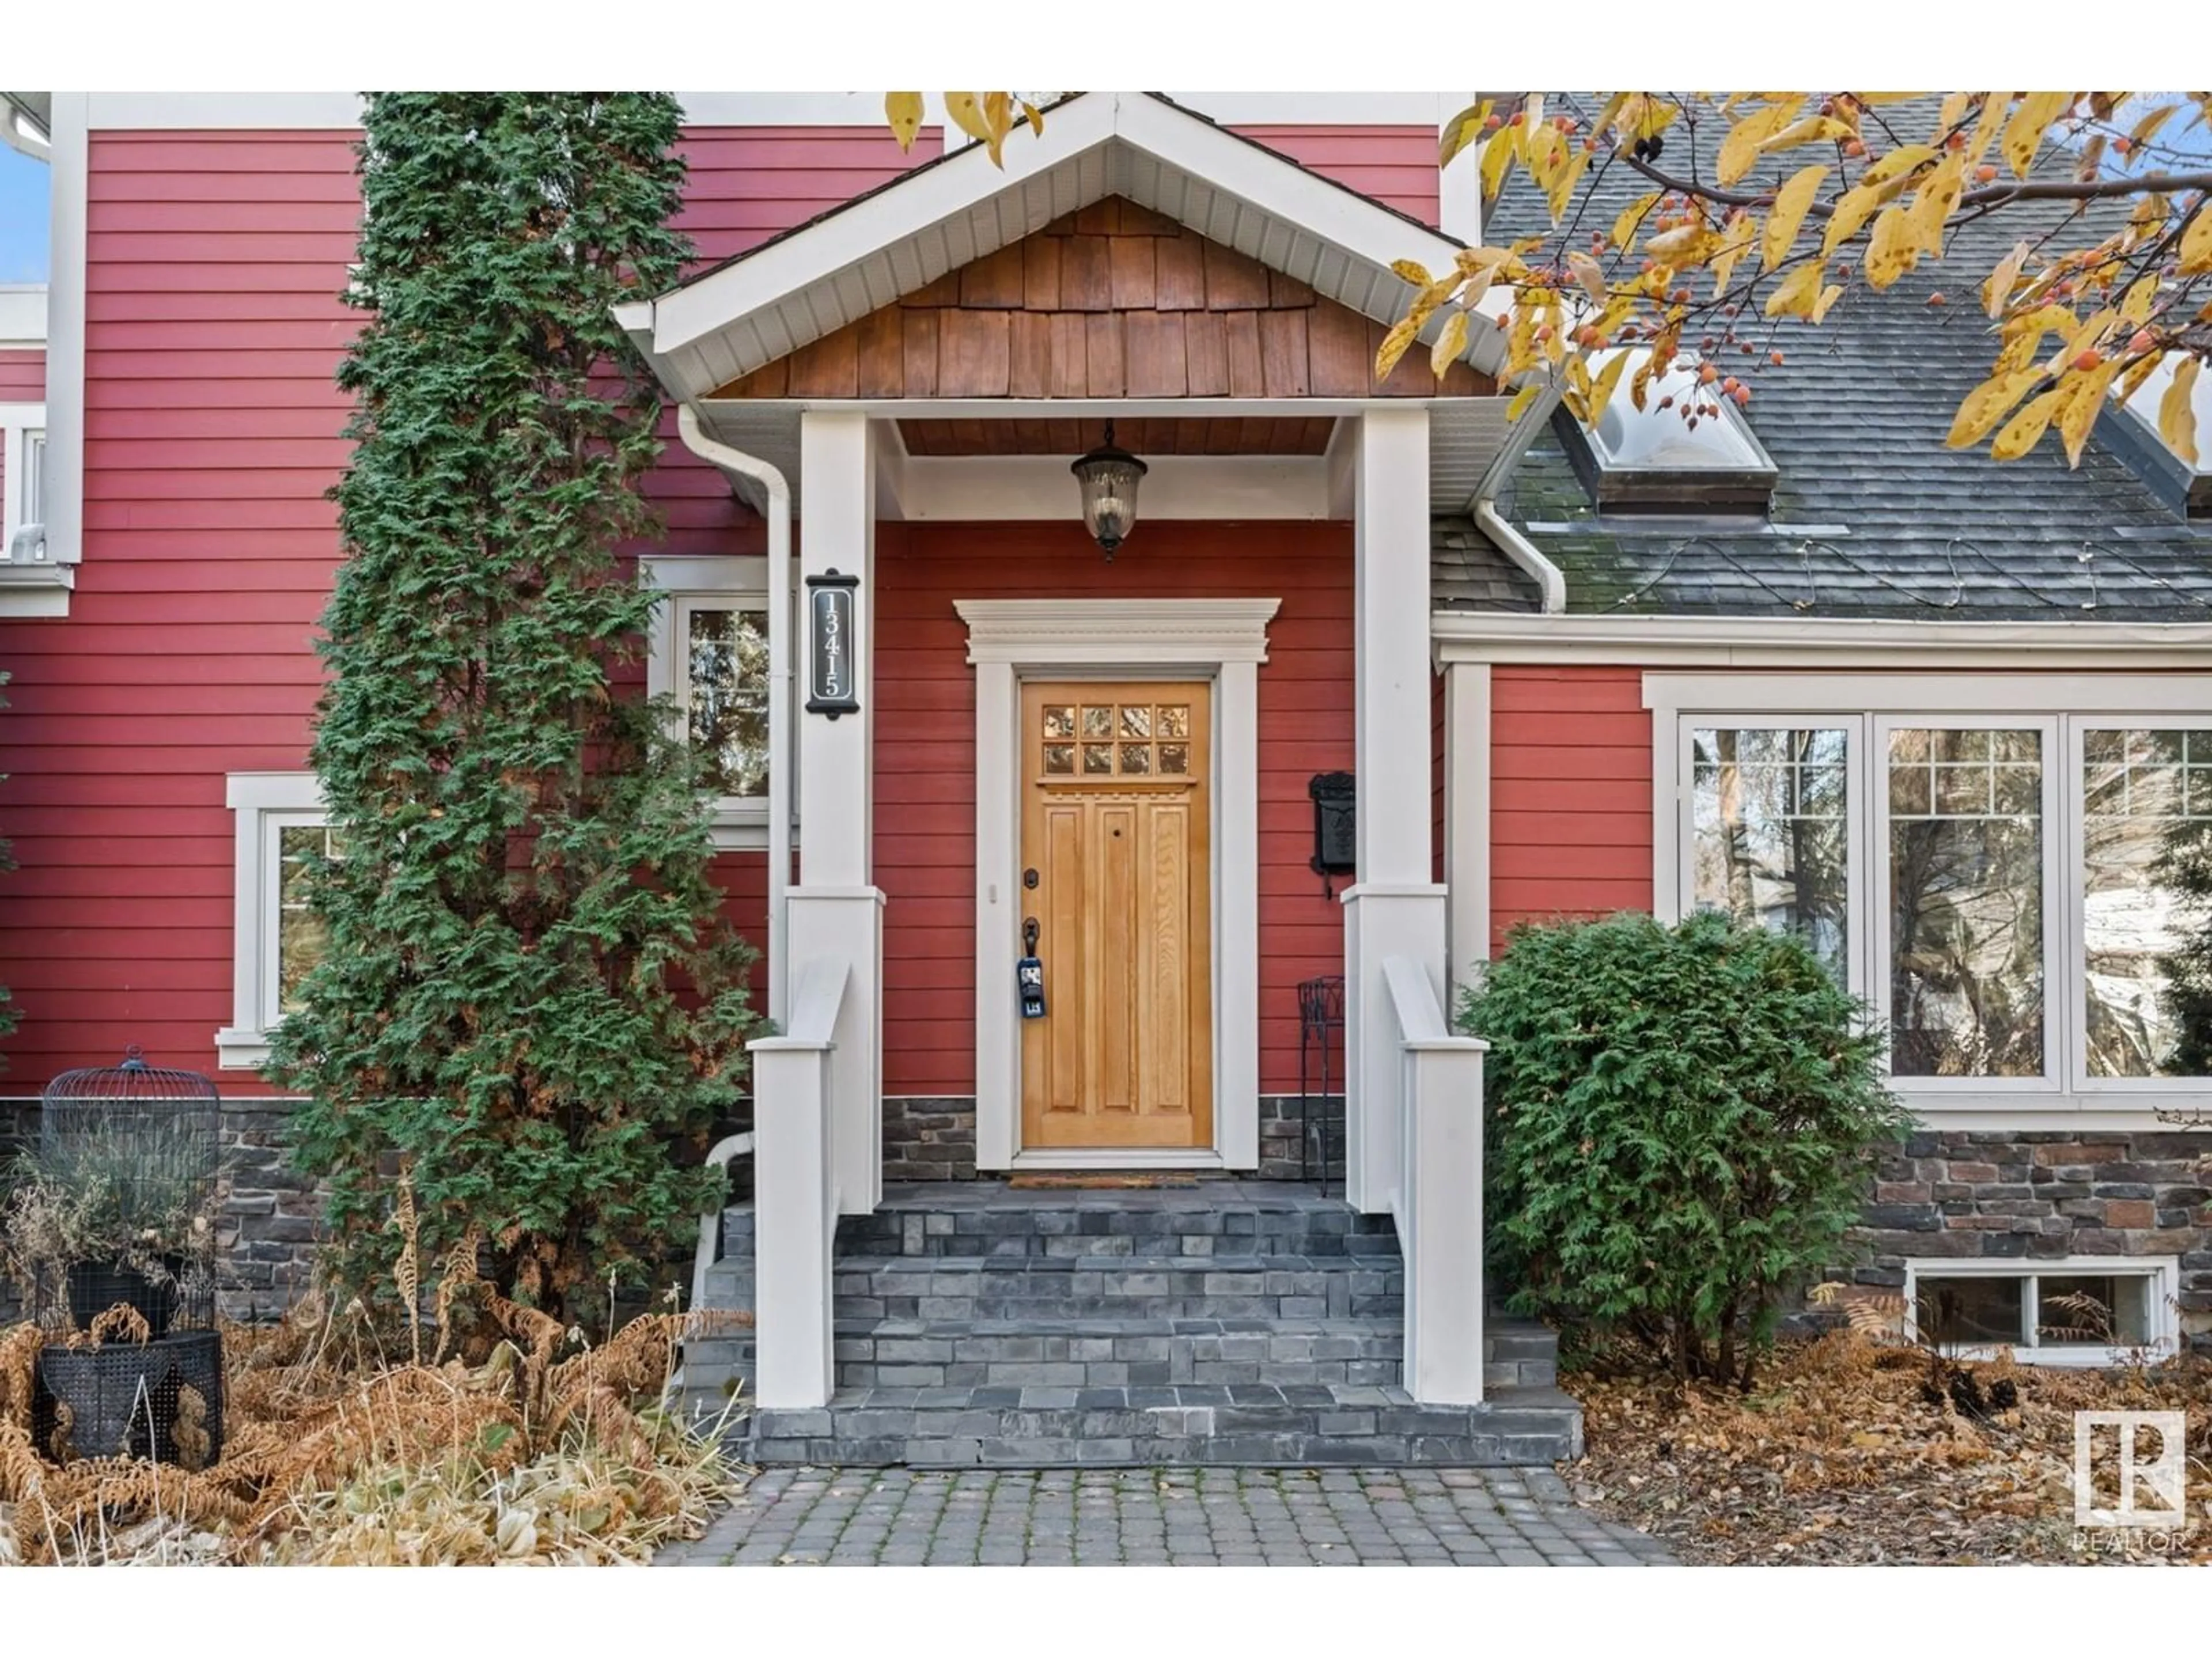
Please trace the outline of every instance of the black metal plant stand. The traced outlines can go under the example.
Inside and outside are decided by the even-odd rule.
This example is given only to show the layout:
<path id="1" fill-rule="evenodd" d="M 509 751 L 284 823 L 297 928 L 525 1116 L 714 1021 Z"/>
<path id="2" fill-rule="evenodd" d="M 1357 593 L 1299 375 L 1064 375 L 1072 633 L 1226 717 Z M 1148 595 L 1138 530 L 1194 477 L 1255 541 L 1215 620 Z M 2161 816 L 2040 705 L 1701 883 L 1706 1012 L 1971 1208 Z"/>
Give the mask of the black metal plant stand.
<path id="1" fill-rule="evenodd" d="M 1334 1104 L 1337 1119 L 1337 1146 L 1342 1143 L 1341 1094 L 1331 1091 L 1332 1054 L 1345 1028 L 1344 981 L 1340 975 L 1322 975 L 1301 981 L 1297 986 L 1300 1015 L 1301 1179 L 1312 1179 L 1312 1164 L 1317 1161 L 1322 1194 L 1326 1196 L 1331 1164 L 1330 1119 Z M 1315 1055 L 1318 1054 L 1318 1096 L 1312 1088 Z"/>

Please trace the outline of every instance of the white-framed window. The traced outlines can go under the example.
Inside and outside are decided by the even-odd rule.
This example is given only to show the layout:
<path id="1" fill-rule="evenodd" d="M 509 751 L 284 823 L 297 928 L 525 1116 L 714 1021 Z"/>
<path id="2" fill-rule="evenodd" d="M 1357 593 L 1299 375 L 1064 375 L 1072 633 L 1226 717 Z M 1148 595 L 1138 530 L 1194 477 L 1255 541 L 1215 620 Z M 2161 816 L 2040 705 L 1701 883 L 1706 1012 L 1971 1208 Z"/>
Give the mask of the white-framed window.
<path id="1" fill-rule="evenodd" d="M 228 775 L 226 801 L 234 813 L 234 1009 L 232 1024 L 216 1035 L 220 1063 L 225 1069 L 256 1067 L 267 1059 L 270 1036 L 296 1002 L 297 986 L 321 957 L 326 943 L 320 922 L 306 907 L 303 878 L 310 860 L 337 850 L 325 813 L 319 781 L 312 773 L 244 773 Z"/>
<path id="2" fill-rule="evenodd" d="M 2212 1091 L 2212 1082 L 2182 1058 L 2161 960 L 2201 925 L 2162 862 L 2201 844 L 2212 857 L 2212 680 L 2195 677 L 1652 675 L 1645 682 L 1655 720 L 1655 903 L 1668 917 L 1709 907 L 1801 934 L 1886 1026 L 1892 1085 L 1921 1109 L 2130 1109 Z"/>
<path id="3" fill-rule="evenodd" d="M 769 612 L 766 560 L 754 557 L 648 556 L 641 561 L 643 580 L 665 596 L 656 610 L 648 655 L 648 693 L 674 701 L 684 737 L 706 760 L 714 794 L 712 827 L 714 844 L 725 849 L 763 848 L 767 846 L 769 738 Z"/>
<path id="4" fill-rule="evenodd" d="M 16 532 L 26 525 L 44 522 L 42 480 L 46 438 L 46 411 L 44 404 L 0 403 L 0 561 L 10 556 Z"/>
<path id="5" fill-rule="evenodd" d="M 1911 1259 L 1905 1262 L 1905 1300 L 1918 1341 L 1958 1358 L 1985 1358 L 2007 1346 L 2024 1363 L 2099 1367 L 2170 1356 L 2178 1350 L 2178 1262 L 2175 1257 L 2076 1256 L 2043 1261 L 1985 1259 Z"/>

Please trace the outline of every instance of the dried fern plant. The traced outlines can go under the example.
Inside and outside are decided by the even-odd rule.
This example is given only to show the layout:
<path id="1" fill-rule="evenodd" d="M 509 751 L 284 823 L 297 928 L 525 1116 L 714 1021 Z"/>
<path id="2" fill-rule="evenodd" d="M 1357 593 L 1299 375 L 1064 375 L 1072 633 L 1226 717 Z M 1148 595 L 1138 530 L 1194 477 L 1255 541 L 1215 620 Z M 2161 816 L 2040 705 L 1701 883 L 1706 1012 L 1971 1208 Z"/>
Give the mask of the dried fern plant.
<path id="1" fill-rule="evenodd" d="M 419 1319 L 392 1345 L 358 1301 L 341 1310 L 312 1298 L 273 1328 L 227 1328 L 227 1444 L 211 1466 L 205 1400 L 181 1402 L 176 1467 L 125 1459 L 52 1461 L 31 1437 L 32 1378 L 46 1334 L 27 1323 L 0 1334 L 0 1562 L 64 1563 L 131 1560 L 345 1564 L 641 1561 L 669 1539 L 696 1534 L 733 1477 L 719 1444 L 720 1419 L 690 1431 L 665 1405 L 678 1345 L 730 1317 L 654 1313 L 636 1317 L 595 1349 L 547 1315 L 507 1300 L 477 1276 L 477 1243 L 467 1239 L 435 1261 L 434 1348 L 425 1364 Z M 143 1340 L 125 1317 L 106 1316 L 79 1341 Z M 400 1218 L 408 1280 L 417 1272 L 411 1226 Z M 410 1310 L 422 1285 L 398 1285 Z M 388 1346 L 409 1358 L 387 1364 Z"/>

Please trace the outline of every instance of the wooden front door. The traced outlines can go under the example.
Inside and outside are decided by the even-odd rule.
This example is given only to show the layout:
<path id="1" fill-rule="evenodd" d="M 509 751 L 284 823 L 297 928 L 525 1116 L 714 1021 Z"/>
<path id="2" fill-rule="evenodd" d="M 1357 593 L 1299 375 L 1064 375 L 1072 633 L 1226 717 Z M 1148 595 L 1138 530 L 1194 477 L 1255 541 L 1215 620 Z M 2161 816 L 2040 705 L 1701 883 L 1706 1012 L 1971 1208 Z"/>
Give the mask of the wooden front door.
<path id="1" fill-rule="evenodd" d="M 1036 920 L 1047 1013 L 1022 1022 L 1023 1145 L 1026 1149 L 1202 1147 L 1212 1144 L 1210 837 L 1211 686 L 1205 683 L 1025 682 L 1022 702 L 1022 868 L 1018 892 L 1024 917 Z"/>

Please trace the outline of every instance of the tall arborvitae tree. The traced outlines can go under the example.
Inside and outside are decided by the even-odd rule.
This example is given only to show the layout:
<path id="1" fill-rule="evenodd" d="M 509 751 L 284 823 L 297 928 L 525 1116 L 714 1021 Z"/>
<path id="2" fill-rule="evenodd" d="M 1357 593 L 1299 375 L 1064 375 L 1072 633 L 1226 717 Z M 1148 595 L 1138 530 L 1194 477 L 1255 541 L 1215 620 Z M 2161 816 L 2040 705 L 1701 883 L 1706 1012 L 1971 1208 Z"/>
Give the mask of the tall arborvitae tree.
<path id="1" fill-rule="evenodd" d="M 352 460 L 336 493 L 345 556 L 325 622 L 329 680 L 313 750 L 340 850 L 311 884 L 329 946 L 274 1043 L 273 1076 L 308 1097 L 294 1122 L 296 1159 L 331 1185 L 329 1268 L 341 1285 L 374 1286 L 399 1248 L 388 1220 L 396 1173 L 410 1171 L 425 1257 L 475 1233 L 504 1289 L 568 1317 L 592 1304 L 611 1276 L 648 1280 L 711 1189 L 694 1150 L 738 1093 L 752 954 L 725 926 L 694 769 L 660 710 L 617 682 L 639 650 L 652 605 L 615 550 L 652 524 L 639 484 L 658 453 L 659 394 L 609 308 L 677 282 L 688 246 L 670 227 L 682 192 L 678 104 L 665 94 L 374 94 L 358 168 L 365 209 L 352 301 L 369 314 L 338 375 L 355 399 Z"/>

